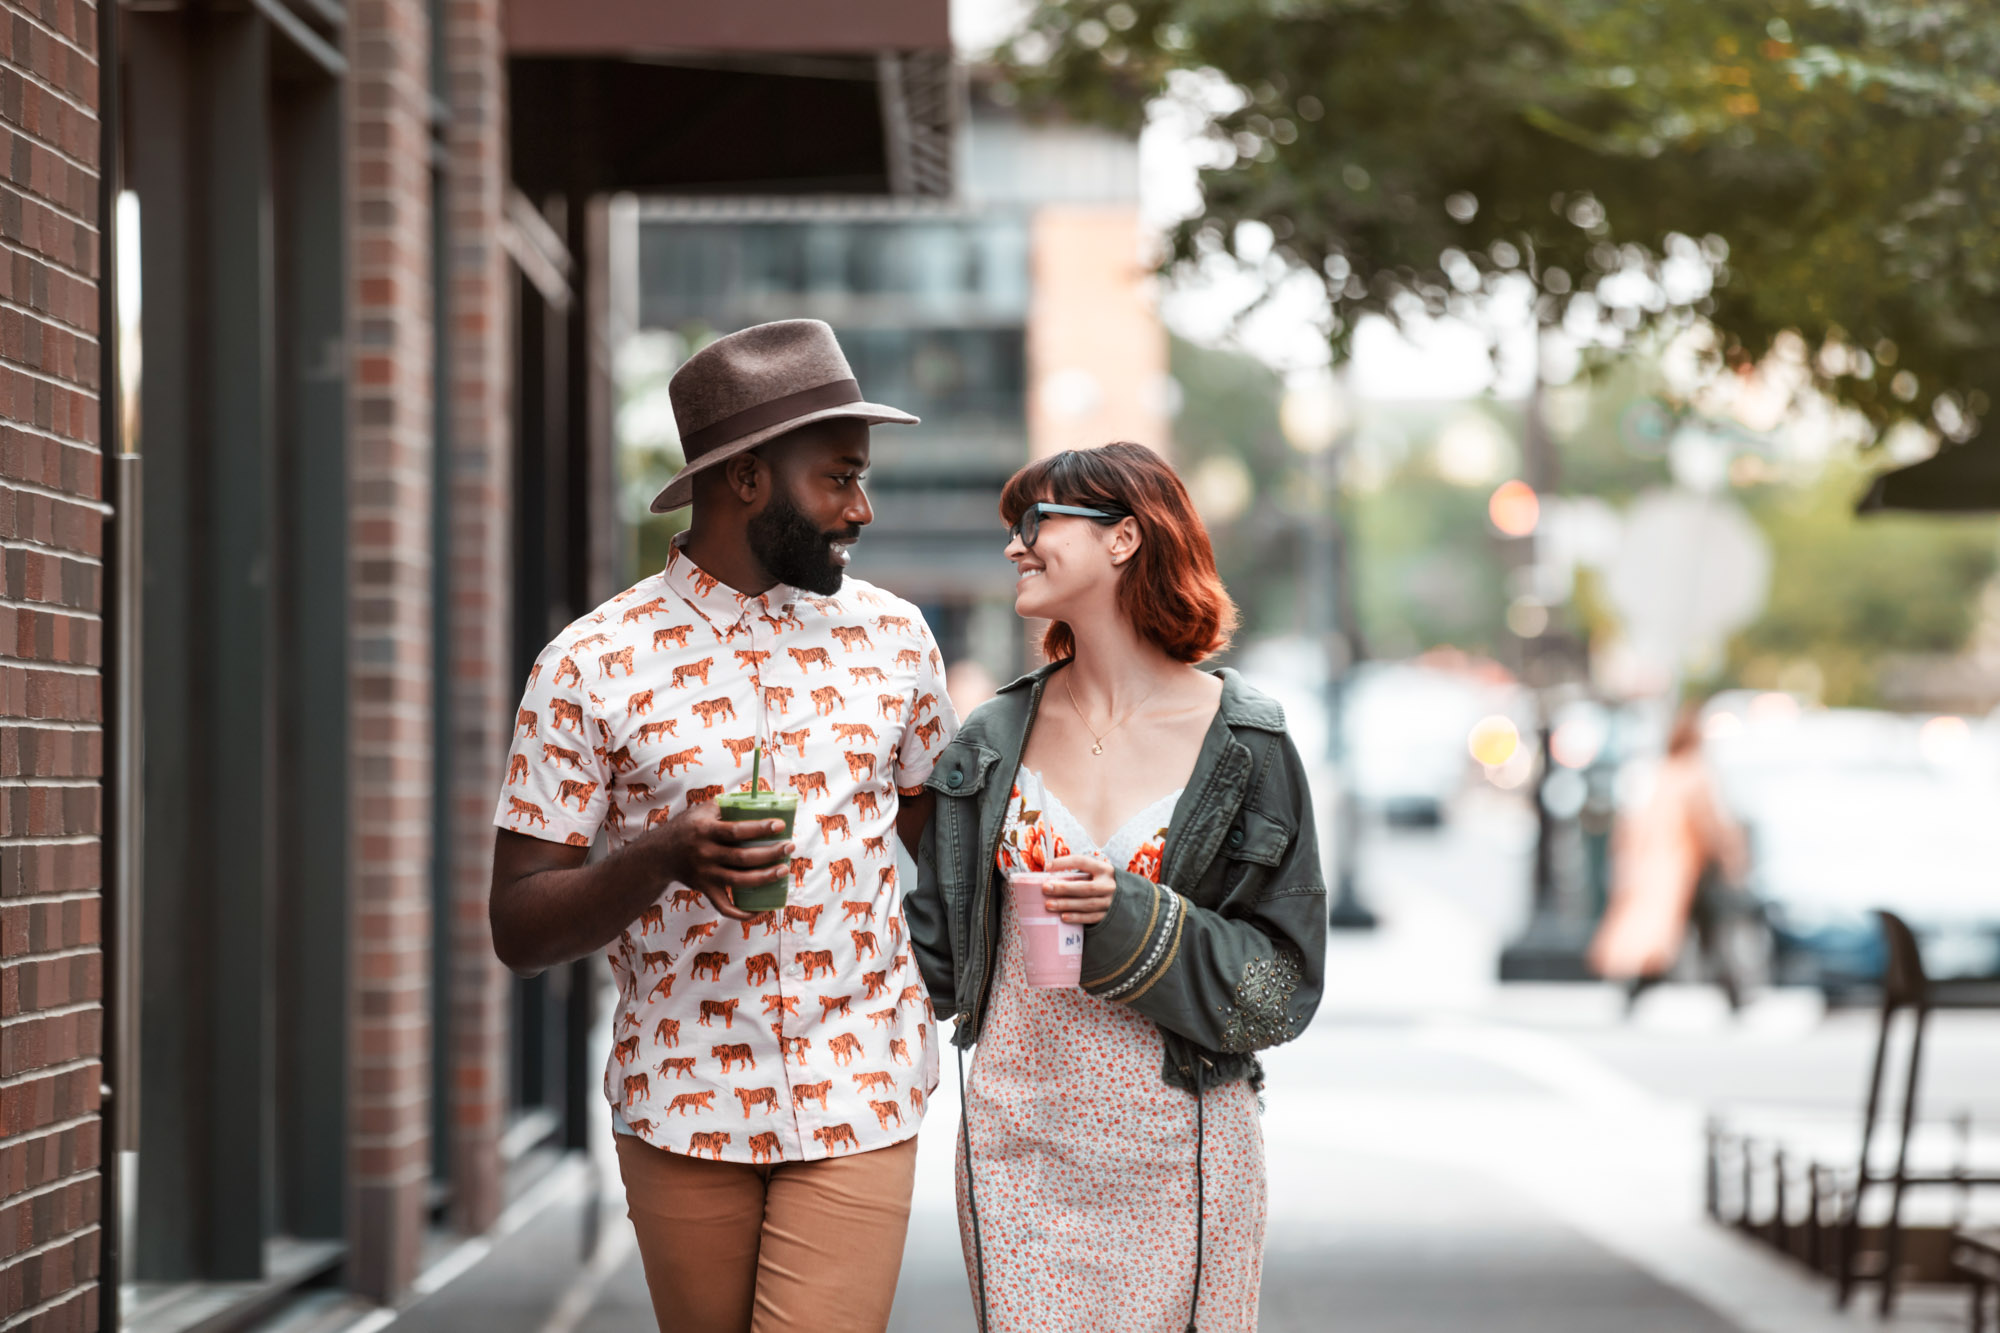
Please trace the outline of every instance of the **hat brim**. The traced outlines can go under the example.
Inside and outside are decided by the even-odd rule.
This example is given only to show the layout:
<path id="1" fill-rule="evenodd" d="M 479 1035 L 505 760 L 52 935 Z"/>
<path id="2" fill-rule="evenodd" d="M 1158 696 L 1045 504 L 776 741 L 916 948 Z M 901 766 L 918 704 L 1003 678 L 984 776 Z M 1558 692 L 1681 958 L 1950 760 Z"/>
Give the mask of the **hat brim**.
<path id="1" fill-rule="evenodd" d="M 692 503 L 694 478 L 707 469 L 790 431 L 823 420 L 843 418 L 856 419 L 872 424 L 920 424 L 920 418 L 896 408 L 865 402 L 857 402 L 813 411 L 753 432 L 711 450 L 676 473 L 649 506 L 652 513 L 667 513 Z"/>

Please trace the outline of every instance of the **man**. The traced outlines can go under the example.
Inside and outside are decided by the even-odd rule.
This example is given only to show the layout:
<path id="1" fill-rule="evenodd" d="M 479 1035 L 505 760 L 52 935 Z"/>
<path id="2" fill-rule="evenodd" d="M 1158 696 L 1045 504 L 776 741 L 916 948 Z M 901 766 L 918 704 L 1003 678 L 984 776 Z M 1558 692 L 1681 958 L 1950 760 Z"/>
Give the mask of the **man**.
<path id="1" fill-rule="evenodd" d="M 733 333 L 692 356 L 669 385 L 687 463 L 651 506 L 658 513 L 693 503 L 692 524 L 662 569 L 562 631 L 530 671 L 499 806 L 491 912 L 496 951 L 524 975 L 606 948 L 619 994 L 606 1085 L 632 1217 L 660 1326 L 669 1330 L 884 1329 L 907 1228 L 918 1124 L 937 1079 L 937 1039 L 923 983 L 908 953 L 891 834 L 913 847 L 931 806 L 920 786 L 956 727 L 937 648 L 916 608 L 843 573 L 849 549 L 873 514 L 863 490 L 871 423 L 915 423 L 914 416 L 865 401 L 828 326 L 789 320 Z M 784 832 L 777 821 L 721 823 L 714 798 L 748 788 L 755 760 L 767 787 L 801 797 L 791 841 L 756 847 Z M 736 909 L 731 892 L 764 883 L 789 874 L 788 906 L 755 915 Z M 585 862 L 601 831 L 610 854 Z"/>

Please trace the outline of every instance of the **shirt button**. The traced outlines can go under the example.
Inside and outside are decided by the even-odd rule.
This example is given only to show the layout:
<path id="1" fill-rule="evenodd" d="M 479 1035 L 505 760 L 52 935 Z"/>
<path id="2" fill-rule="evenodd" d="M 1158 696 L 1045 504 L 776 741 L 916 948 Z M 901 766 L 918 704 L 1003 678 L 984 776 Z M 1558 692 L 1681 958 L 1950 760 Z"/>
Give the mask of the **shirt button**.
<path id="1" fill-rule="evenodd" d="M 1238 828 L 1231 830 L 1228 836 L 1228 845 L 1232 847 L 1239 847 L 1244 843 L 1245 835 L 1242 829 Z"/>
<path id="2" fill-rule="evenodd" d="M 962 772 L 958 770 L 954 770 L 946 776 L 946 786 L 956 789 L 961 786 L 963 781 L 963 776 Z"/>

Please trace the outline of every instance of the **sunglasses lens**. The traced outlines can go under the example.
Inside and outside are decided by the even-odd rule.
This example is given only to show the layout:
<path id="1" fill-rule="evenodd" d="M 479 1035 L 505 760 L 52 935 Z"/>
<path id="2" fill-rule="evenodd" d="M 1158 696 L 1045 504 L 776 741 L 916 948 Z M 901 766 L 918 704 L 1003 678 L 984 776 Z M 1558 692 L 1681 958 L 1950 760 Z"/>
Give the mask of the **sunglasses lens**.
<path id="1" fill-rule="evenodd" d="M 1032 549 L 1037 539 L 1041 512 L 1038 506 L 1031 506 L 1022 514 L 1020 528 L 1022 544 L 1025 548 Z"/>

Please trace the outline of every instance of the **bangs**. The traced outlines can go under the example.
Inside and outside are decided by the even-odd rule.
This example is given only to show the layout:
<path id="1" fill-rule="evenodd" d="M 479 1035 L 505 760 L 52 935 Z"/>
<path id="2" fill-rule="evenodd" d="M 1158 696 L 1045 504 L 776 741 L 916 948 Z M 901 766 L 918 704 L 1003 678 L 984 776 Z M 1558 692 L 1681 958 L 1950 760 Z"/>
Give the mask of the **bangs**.
<path id="1" fill-rule="evenodd" d="M 1130 509 L 1119 497 L 1110 477 L 1094 478 L 1090 460 L 1093 451 L 1066 450 L 1029 463 L 1008 480 L 1000 496 L 999 511 L 1003 522 L 1011 527 L 1033 503 L 1046 502 L 1093 507 L 1111 506 L 1123 509 Z"/>

